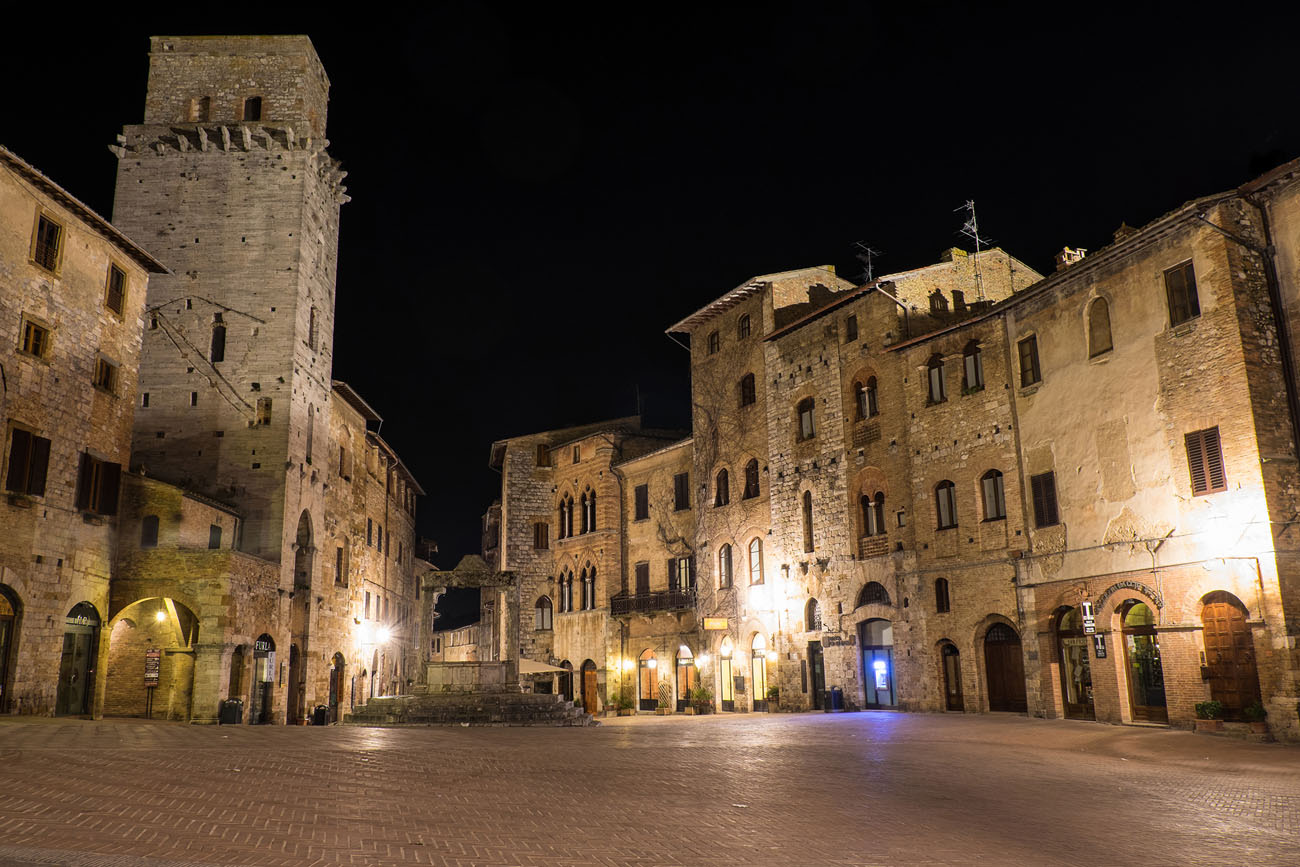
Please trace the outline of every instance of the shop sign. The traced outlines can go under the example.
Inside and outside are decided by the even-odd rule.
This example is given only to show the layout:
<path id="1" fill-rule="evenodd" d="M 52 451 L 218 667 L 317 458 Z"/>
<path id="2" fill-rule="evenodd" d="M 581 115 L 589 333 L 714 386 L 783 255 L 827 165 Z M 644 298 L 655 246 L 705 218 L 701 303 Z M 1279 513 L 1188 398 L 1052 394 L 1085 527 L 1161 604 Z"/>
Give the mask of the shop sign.
<path id="1" fill-rule="evenodd" d="M 254 648 L 254 652 L 258 654 L 266 653 L 272 651 L 272 645 L 271 641 L 264 639 L 258 639 L 255 643 Z"/>
<path id="2" fill-rule="evenodd" d="M 1061 645 L 1068 647 L 1087 647 L 1088 641 L 1086 637 L 1079 637 L 1065 637 L 1061 638 Z"/>
<path id="3" fill-rule="evenodd" d="M 823 636 L 822 643 L 823 647 L 852 646 L 856 644 L 856 636 L 852 635 L 847 636 L 841 635 L 828 634 Z"/>
<path id="4" fill-rule="evenodd" d="M 733 689 L 736 694 L 745 694 L 746 690 L 745 685 L 745 679 L 743 675 L 733 675 Z"/>
<path id="5" fill-rule="evenodd" d="M 707 631 L 720 631 L 727 630 L 729 626 L 728 618 L 706 617 L 704 620 L 704 629 Z"/>
<path id="6" fill-rule="evenodd" d="M 1094 648 L 1095 656 L 1100 659 L 1107 657 L 1106 643 L 1104 634 L 1096 634 L 1093 636 L 1094 642 Z"/>
<path id="7" fill-rule="evenodd" d="M 67 617 L 66 625 L 73 626 L 88 626 L 92 627 L 100 625 L 98 619 L 79 614 L 79 615 Z"/>
<path id="8" fill-rule="evenodd" d="M 155 687 L 159 684 L 160 678 L 160 671 L 161 651 L 156 649 L 150 649 L 145 651 L 144 685 L 148 687 Z"/>
<path id="9" fill-rule="evenodd" d="M 1081 604 L 1081 608 L 1083 624 L 1083 630 L 1085 634 L 1091 635 L 1096 633 L 1095 618 L 1093 612 L 1093 607 L 1090 601 L 1085 600 Z"/>

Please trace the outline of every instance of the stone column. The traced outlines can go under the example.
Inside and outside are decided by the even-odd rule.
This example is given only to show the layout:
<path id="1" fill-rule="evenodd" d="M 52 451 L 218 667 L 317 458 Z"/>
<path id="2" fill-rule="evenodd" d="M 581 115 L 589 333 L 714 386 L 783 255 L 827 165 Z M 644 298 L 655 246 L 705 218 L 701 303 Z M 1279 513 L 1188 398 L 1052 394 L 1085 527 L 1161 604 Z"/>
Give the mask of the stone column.
<path id="1" fill-rule="evenodd" d="M 195 724 L 214 724 L 218 722 L 221 701 L 225 698 L 225 690 L 228 685 L 228 673 L 230 653 L 233 649 L 223 644 L 196 644 L 194 651 L 193 681 L 191 695 L 191 722 Z"/>

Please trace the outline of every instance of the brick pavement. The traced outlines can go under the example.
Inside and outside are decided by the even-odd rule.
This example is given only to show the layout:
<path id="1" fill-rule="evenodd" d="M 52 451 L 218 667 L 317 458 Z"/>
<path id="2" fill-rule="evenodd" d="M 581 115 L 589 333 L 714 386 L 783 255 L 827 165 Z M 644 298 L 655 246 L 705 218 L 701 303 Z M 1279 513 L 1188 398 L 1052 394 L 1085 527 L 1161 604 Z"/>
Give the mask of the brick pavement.
<path id="1" fill-rule="evenodd" d="M 199 727 L 125 720 L 0 720 L 0 864 L 85 867 L 177 867 L 193 865 L 632 865 L 1111 864 L 1300 864 L 1300 750 L 1161 730 L 1012 717 L 860 713 L 618 719 L 595 729 L 446 728 L 416 729 Z"/>

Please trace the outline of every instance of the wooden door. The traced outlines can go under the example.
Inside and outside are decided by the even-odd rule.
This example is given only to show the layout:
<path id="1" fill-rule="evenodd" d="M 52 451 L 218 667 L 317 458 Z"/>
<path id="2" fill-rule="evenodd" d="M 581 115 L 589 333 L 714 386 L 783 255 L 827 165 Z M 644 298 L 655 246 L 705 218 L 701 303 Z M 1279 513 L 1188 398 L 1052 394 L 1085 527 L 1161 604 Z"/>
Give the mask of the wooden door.
<path id="1" fill-rule="evenodd" d="M 65 631 L 60 665 L 56 704 L 56 715 L 71 715 L 82 714 L 86 712 L 87 687 L 92 638 L 90 630 Z"/>
<path id="2" fill-rule="evenodd" d="M 593 714 L 597 712 L 597 673 L 594 668 L 590 669 L 584 668 L 582 672 L 582 701 L 585 712 Z"/>
<path id="3" fill-rule="evenodd" d="M 1027 713 L 1027 698 L 1020 638 L 1014 629 L 1004 624 L 996 624 L 988 630 L 985 640 L 985 657 L 990 711 Z"/>
<path id="4" fill-rule="evenodd" d="M 825 687 L 824 658 L 821 642 L 809 642 L 808 649 L 809 667 L 811 671 L 812 700 L 814 709 L 823 709 L 823 703 Z"/>
<path id="5" fill-rule="evenodd" d="M 945 708 L 949 711 L 959 712 L 964 711 L 964 704 L 961 680 L 959 650 L 952 644 L 944 644 L 942 651 L 942 657 L 945 693 Z"/>
<path id="6" fill-rule="evenodd" d="M 1225 593 L 1216 593 L 1207 599 L 1202 614 L 1204 646 L 1212 698 L 1223 703 L 1225 718 L 1239 718 L 1243 709 L 1259 701 L 1260 693 L 1252 636 L 1246 622 L 1245 611 L 1234 598 Z"/>

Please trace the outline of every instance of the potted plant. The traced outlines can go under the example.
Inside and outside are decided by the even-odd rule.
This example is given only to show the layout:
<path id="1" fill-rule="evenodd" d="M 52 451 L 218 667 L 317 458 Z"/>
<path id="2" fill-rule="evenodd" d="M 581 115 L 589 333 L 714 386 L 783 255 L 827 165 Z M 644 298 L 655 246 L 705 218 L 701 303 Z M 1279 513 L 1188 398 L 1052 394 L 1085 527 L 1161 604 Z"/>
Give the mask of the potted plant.
<path id="1" fill-rule="evenodd" d="M 1268 726 L 1265 719 L 1267 715 L 1267 712 L 1259 701 L 1257 701 L 1243 709 L 1243 715 L 1249 724 L 1252 732 L 1259 733 L 1268 733 Z"/>
<path id="2" fill-rule="evenodd" d="M 778 706 L 779 698 L 779 687 L 775 686 L 768 686 L 766 693 L 767 709 L 770 711 L 776 711 Z"/>
<path id="3" fill-rule="evenodd" d="M 611 694 L 609 706 L 615 709 L 618 716 L 628 716 L 632 715 L 635 704 L 628 689 L 621 689 Z"/>
<path id="4" fill-rule="evenodd" d="M 1223 727 L 1222 715 L 1223 707 L 1222 703 L 1216 700 L 1195 703 L 1196 718 L 1195 727 L 1197 732 L 1214 732 L 1221 731 Z"/>
<path id="5" fill-rule="evenodd" d="M 708 687 L 702 686 L 697 686 L 691 692 L 691 706 L 688 710 L 693 711 L 697 714 L 706 714 L 712 711 L 713 703 L 713 693 Z"/>

